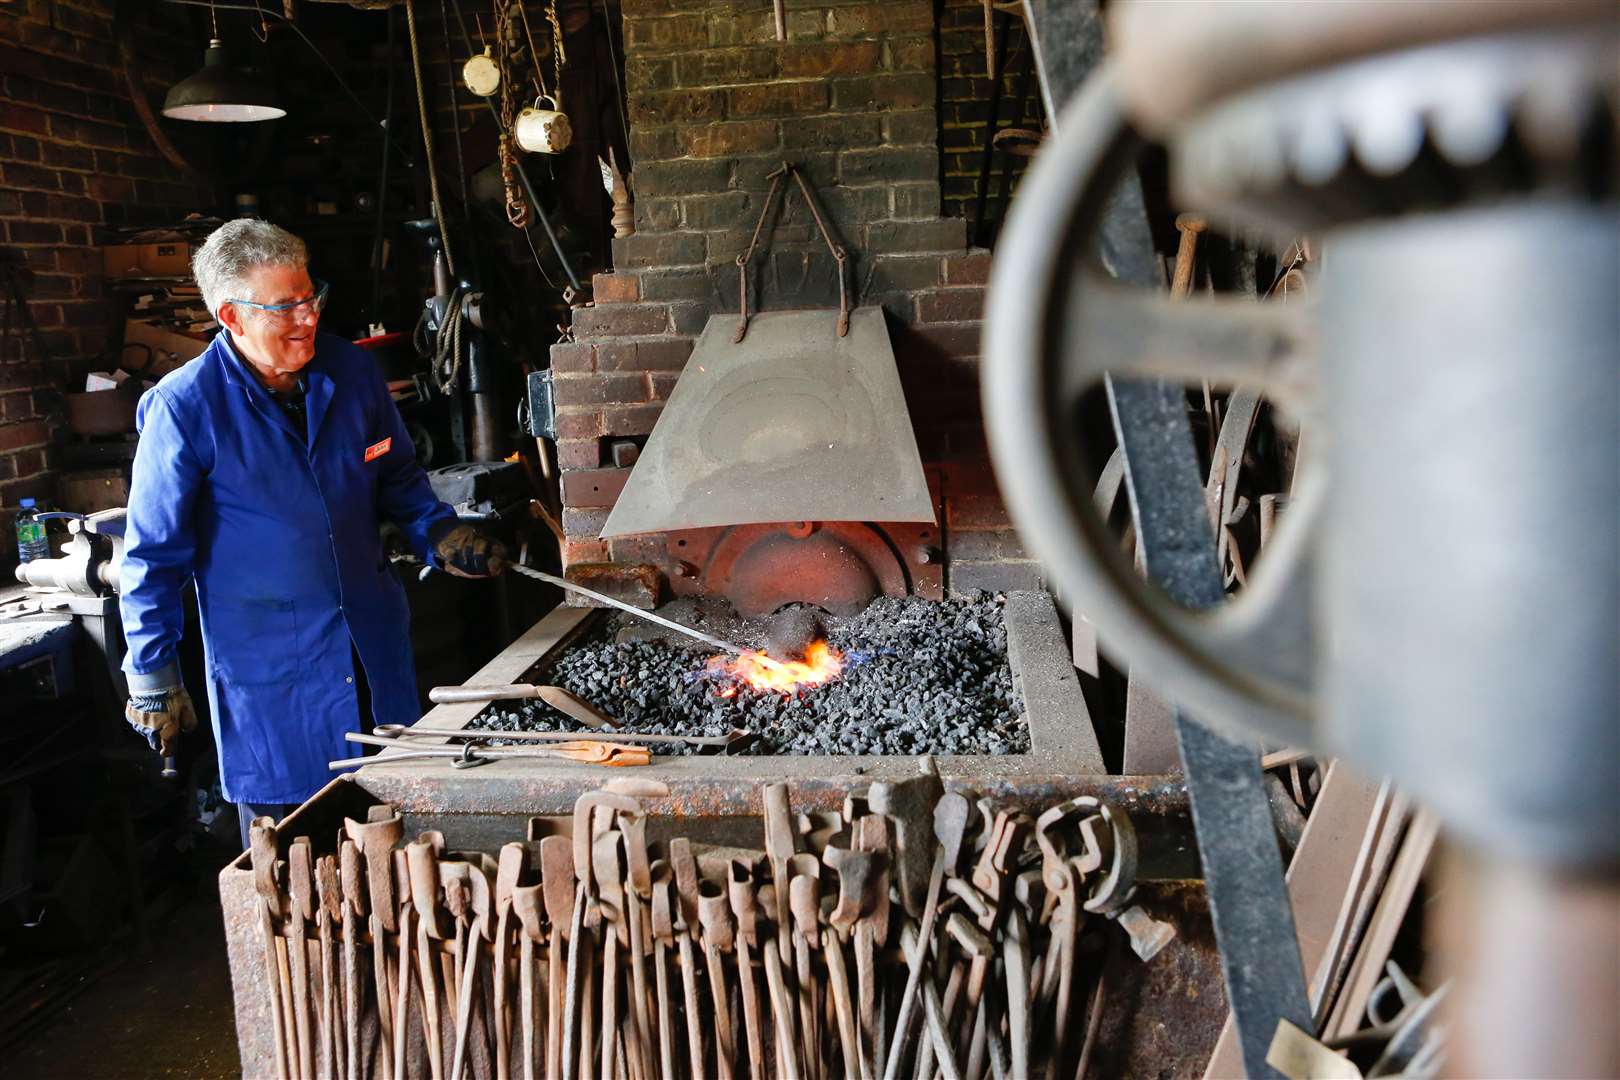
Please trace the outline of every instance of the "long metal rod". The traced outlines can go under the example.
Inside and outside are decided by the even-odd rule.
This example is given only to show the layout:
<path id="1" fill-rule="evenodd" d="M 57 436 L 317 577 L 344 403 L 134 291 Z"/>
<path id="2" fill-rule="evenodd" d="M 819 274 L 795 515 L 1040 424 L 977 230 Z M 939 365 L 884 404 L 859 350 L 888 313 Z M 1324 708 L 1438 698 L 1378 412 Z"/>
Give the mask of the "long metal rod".
<path id="1" fill-rule="evenodd" d="M 390 746 L 403 739 L 450 738 L 479 741 L 495 739 L 517 741 L 571 741 L 584 739 L 597 742 L 682 744 L 701 746 L 724 746 L 750 734 L 746 729 L 734 729 L 730 734 L 719 736 L 693 736 L 642 734 L 630 732 L 606 732 L 593 730 L 589 732 L 472 730 L 465 729 L 445 730 L 405 728 L 401 725 L 380 725 L 370 737 L 356 733 L 345 733 L 346 740 L 367 745 Z"/>
<path id="2" fill-rule="evenodd" d="M 765 665 L 786 670 L 784 665 L 760 651 L 743 647 L 626 603 L 556 575 L 513 563 L 508 568 L 522 575 L 549 583 L 610 606 L 736 655 L 754 659 Z"/>

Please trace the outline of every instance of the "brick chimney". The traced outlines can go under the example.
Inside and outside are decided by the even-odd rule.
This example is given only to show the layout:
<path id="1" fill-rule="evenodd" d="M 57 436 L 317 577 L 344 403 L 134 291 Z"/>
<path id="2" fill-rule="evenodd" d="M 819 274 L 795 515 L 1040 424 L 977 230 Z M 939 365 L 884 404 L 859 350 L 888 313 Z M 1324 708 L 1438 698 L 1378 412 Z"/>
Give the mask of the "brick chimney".
<path id="1" fill-rule="evenodd" d="M 737 255 L 746 250 L 771 186 L 768 174 L 790 160 L 809 178 L 830 230 L 849 253 L 848 283 L 854 304 L 884 308 L 919 448 L 940 510 L 940 528 L 913 538 L 919 594 L 1034 586 L 1039 574 L 1010 531 L 986 458 L 978 395 L 979 332 L 989 253 L 966 248 L 966 222 L 941 215 L 936 29 L 933 0 L 788 5 L 786 42 L 776 41 L 772 6 L 715 0 L 624 0 L 623 18 L 637 234 L 614 242 L 615 272 L 594 279 L 594 306 L 575 310 L 572 341 L 552 347 L 565 532 L 564 562 L 572 576 L 612 577 L 611 563 L 657 565 L 673 592 L 691 591 L 681 552 L 703 548 L 703 536 L 597 537 L 628 474 L 634 443 L 644 442 L 710 314 L 739 310 Z M 778 194 L 750 269 L 750 310 L 837 307 L 837 270 L 797 189 Z"/>

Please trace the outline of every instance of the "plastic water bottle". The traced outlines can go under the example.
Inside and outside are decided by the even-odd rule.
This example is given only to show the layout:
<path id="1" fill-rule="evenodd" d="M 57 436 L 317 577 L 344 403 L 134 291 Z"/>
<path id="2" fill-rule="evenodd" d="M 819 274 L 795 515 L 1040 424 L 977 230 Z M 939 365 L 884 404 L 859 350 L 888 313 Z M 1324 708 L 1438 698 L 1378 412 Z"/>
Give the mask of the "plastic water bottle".
<path id="1" fill-rule="evenodd" d="M 36 559 L 49 557 L 50 552 L 44 523 L 37 519 L 35 508 L 36 499 L 24 498 L 18 501 L 20 509 L 16 519 L 16 529 L 19 557 L 19 562 L 26 562 Z"/>

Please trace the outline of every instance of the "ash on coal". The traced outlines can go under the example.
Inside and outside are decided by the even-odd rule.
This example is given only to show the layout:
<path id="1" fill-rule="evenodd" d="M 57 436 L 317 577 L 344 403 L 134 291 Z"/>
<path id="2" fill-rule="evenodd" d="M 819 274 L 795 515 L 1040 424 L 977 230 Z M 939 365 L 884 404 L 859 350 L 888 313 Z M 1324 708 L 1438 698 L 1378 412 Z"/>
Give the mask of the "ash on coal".
<path id="1" fill-rule="evenodd" d="M 1004 754 L 1028 752 L 1029 736 L 1008 663 L 1002 594 L 983 594 L 944 601 L 878 598 L 861 614 L 846 618 L 824 617 L 830 643 L 845 656 L 846 667 L 836 680 L 789 695 L 757 690 L 703 670 L 713 651 L 699 643 L 630 634 L 618 641 L 621 626 L 646 624 L 619 613 L 600 620 L 596 631 L 529 676 L 529 681 L 553 683 L 574 692 L 622 722 L 624 731 L 648 734 L 721 735 L 733 728 L 748 728 L 758 736 L 753 753 L 837 755 Z M 541 701 L 495 703 L 468 726 L 486 730 L 583 730 Z M 738 644 L 763 645 L 766 623 L 736 623 Z"/>

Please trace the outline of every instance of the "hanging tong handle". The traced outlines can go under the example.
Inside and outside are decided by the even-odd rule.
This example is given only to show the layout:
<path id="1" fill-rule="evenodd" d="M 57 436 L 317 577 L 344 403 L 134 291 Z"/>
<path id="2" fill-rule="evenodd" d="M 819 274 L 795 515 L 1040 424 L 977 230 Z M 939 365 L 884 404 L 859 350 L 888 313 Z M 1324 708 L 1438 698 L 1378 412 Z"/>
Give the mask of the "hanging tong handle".
<path id="1" fill-rule="evenodd" d="M 840 296 L 836 334 L 841 338 L 848 335 L 850 323 L 850 304 L 847 287 L 847 251 L 834 241 L 807 180 L 798 166 L 784 161 L 781 167 L 768 175 L 771 185 L 747 250 L 736 257 L 739 274 L 739 319 L 732 343 L 740 343 L 746 335 L 748 323 L 748 266 L 759 243 L 769 214 L 784 175 L 791 175 L 797 183 L 825 243 L 836 262 Z"/>

